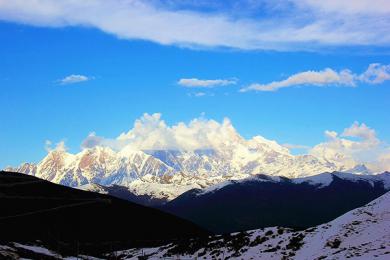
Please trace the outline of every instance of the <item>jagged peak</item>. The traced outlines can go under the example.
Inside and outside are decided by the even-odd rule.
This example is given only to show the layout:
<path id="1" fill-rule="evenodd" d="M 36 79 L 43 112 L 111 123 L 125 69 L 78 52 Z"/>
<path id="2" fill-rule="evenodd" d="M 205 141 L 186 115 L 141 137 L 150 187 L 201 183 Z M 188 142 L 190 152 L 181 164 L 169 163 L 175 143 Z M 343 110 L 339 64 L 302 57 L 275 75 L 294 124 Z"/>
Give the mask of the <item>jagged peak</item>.
<path id="1" fill-rule="evenodd" d="M 67 152 L 66 150 L 61 148 L 62 149 L 56 149 L 50 150 L 46 156 L 39 164 L 40 165 L 42 165 L 48 163 L 53 163 L 67 165 L 71 163 L 74 160 L 75 156 L 76 155 Z"/>

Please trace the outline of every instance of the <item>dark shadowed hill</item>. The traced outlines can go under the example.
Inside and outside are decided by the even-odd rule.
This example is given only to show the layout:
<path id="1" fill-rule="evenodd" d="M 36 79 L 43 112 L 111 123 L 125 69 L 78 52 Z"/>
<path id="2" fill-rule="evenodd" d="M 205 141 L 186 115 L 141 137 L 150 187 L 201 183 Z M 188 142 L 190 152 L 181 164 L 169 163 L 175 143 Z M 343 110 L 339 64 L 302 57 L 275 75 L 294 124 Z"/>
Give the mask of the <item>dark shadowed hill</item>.
<path id="1" fill-rule="evenodd" d="M 217 233 L 225 233 L 274 226 L 278 226 L 298 228 L 306 228 L 330 221 L 348 211 L 363 205 L 385 193 L 390 187 L 390 172 L 374 176 L 364 176 L 342 173 L 326 173 L 319 175 L 301 179 L 271 178 L 262 174 L 246 180 L 232 181 L 202 190 L 192 190 L 185 193 L 165 205 L 162 209 L 189 220 L 207 229 Z"/>
<path id="2" fill-rule="evenodd" d="M 190 222 L 161 211 L 146 207 L 110 196 L 75 189 L 55 184 L 30 176 L 18 173 L 0 172 L 0 241 L 26 241 L 41 240 L 47 245 L 58 250 L 76 250 L 80 252 L 101 252 L 117 248 L 139 246 L 146 246 L 162 244 L 168 241 L 189 237 L 203 236 L 209 233 Z"/>

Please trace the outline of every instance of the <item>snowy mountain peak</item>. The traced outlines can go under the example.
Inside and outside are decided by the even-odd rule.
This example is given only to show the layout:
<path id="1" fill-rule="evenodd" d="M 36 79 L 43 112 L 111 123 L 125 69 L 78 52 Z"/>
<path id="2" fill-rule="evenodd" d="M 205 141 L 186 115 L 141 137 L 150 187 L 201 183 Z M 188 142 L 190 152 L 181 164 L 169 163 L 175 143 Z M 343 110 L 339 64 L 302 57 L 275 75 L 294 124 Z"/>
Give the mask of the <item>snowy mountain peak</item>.
<path id="1" fill-rule="evenodd" d="M 272 151 L 280 153 L 287 155 L 290 155 L 290 151 L 287 148 L 280 145 L 275 141 L 266 139 L 264 137 L 260 136 L 255 136 L 247 142 L 249 150 L 250 149 L 267 151 L 268 152 Z"/>

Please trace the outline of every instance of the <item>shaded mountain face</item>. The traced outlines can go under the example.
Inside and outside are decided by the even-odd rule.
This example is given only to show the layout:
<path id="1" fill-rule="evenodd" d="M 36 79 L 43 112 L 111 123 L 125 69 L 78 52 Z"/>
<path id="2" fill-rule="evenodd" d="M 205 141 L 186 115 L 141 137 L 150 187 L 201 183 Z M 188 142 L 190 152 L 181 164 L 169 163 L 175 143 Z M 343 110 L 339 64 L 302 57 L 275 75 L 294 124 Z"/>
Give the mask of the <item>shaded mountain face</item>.
<path id="1" fill-rule="evenodd" d="M 230 181 L 213 186 L 203 190 L 190 190 L 162 207 L 166 211 L 189 220 L 207 229 L 217 233 L 223 233 L 247 230 L 264 227 L 279 226 L 298 228 L 305 228 L 317 225 L 331 220 L 350 210 L 360 206 L 380 196 L 390 189 L 390 172 L 377 175 L 364 176 L 342 173 L 326 173 L 306 178 L 291 179 L 280 177 L 272 177 L 261 175 L 244 180 Z"/>
<path id="2" fill-rule="evenodd" d="M 36 165 L 27 163 L 15 168 L 9 168 L 5 170 L 24 173 L 67 186 L 75 187 L 90 184 L 98 184 L 106 186 L 117 185 L 128 187 L 131 192 L 137 195 L 148 195 L 158 199 L 170 200 L 187 191 L 196 188 L 204 188 L 228 180 L 243 179 L 256 174 L 265 174 L 275 176 L 283 176 L 291 178 L 309 176 L 328 171 L 343 171 L 352 170 L 349 172 L 370 173 L 363 165 L 346 165 L 323 158 L 318 158 L 312 155 L 291 155 L 289 150 L 273 141 L 267 140 L 261 137 L 255 137 L 249 141 L 237 136 L 232 142 L 224 143 L 212 148 L 189 151 L 165 150 L 150 150 L 146 151 L 134 150 L 130 146 L 119 151 L 115 151 L 107 147 L 98 146 L 91 148 L 87 148 L 76 154 L 71 154 L 60 148 L 50 151 L 44 159 Z"/>
<path id="3" fill-rule="evenodd" d="M 104 251 L 122 247 L 147 246 L 161 244 L 174 239 L 185 237 L 204 236 L 209 233 L 190 222 L 160 211 L 142 206 L 110 196 L 96 193 L 83 191 L 55 184 L 30 176 L 16 173 L 0 172 L 0 241 L 32 241 L 39 240 L 51 247 L 62 250 L 79 250 L 79 252 L 91 253 Z"/>
<path id="4" fill-rule="evenodd" d="M 154 259 L 173 258 L 198 259 L 222 259 L 226 258 L 239 259 L 282 259 L 301 260 L 324 259 L 389 259 L 390 237 L 390 191 L 365 206 L 353 210 L 341 216 L 330 222 L 301 231 L 280 227 L 273 227 L 237 233 L 214 236 L 206 239 L 192 239 L 155 248 L 141 248 L 115 252 L 117 257 L 135 259 L 139 257 Z"/>

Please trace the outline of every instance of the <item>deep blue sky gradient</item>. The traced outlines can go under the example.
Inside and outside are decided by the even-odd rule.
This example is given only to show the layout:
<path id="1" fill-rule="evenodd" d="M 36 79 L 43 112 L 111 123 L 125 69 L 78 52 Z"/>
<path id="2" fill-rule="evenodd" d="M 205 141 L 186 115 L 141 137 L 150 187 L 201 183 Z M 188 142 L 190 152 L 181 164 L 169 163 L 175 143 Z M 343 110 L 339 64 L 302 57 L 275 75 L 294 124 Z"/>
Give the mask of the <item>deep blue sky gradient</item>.
<path id="1" fill-rule="evenodd" d="M 220 121 L 225 117 L 229 117 L 237 130 L 246 138 L 259 134 L 269 139 L 274 139 L 281 143 L 289 143 L 305 145 L 314 145 L 324 140 L 323 131 L 328 130 L 342 131 L 356 120 L 365 123 L 376 130 L 380 139 L 390 142 L 390 81 L 377 85 L 360 84 L 357 88 L 343 87 L 301 87 L 282 89 L 275 92 L 256 92 L 238 93 L 239 88 L 255 82 L 264 83 L 283 79 L 294 73 L 309 70 L 321 70 L 327 67 L 337 70 L 347 68 L 356 73 L 362 73 L 370 63 L 390 64 L 390 56 L 378 50 L 359 50 L 350 48 L 336 49 L 329 52 L 288 52 L 221 50 L 198 50 L 154 44 L 149 42 L 122 40 L 94 29 L 84 28 L 40 28 L 1 22 L 0 27 L 0 168 L 26 161 L 39 161 L 45 154 L 44 146 L 45 140 L 59 141 L 64 139 L 71 152 L 77 152 L 83 139 L 92 131 L 102 136 L 113 138 L 132 127 L 134 121 L 144 113 L 161 112 L 167 123 L 172 124 L 182 121 L 187 122 L 205 112 L 205 117 Z M 228 86 L 205 90 L 184 89 L 175 83 L 181 78 L 192 77 L 203 79 L 238 78 L 240 82 L 235 86 Z M 91 81 L 68 85 L 60 85 L 57 81 L 71 74 L 79 74 L 95 77 Z M 206 92 L 210 95 L 199 97 L 190 96 L 198 91 Z"/>

